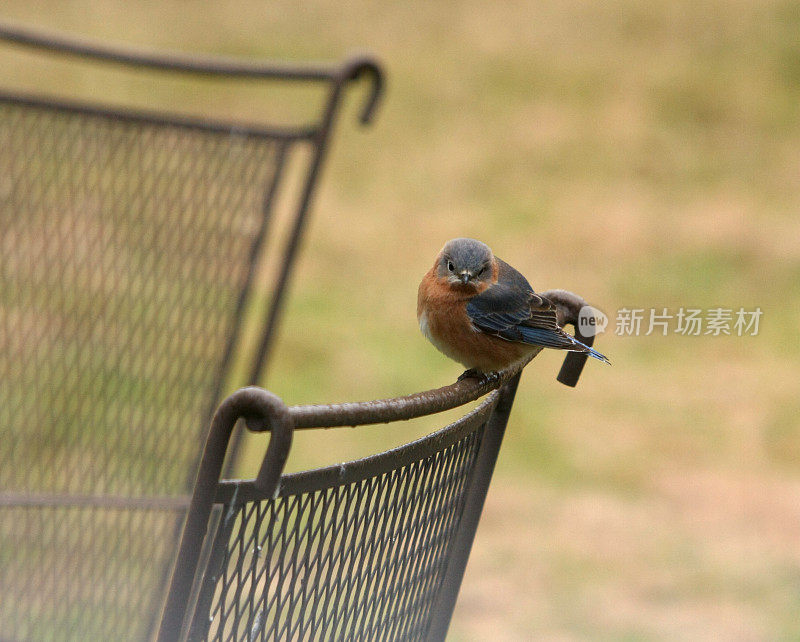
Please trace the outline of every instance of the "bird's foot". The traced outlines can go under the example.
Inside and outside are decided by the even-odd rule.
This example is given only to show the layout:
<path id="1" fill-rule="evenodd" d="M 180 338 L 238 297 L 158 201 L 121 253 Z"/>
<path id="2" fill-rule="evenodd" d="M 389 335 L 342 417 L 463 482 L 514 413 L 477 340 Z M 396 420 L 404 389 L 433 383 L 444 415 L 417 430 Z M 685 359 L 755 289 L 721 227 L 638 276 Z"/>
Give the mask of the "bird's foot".
<path id="1" fill-rule="evenodd" d="M 469 378 L 473 378 L 478 379 L 480 385 L 485 385 L 499 382 L 500 378 L 499 372 L 495 371 L 489 372 L 487 373 L 481 372 L 475 369 L 468 369 L 461 374 L 458 378 L 458 381 Z"/>
<path id="2" fill-rule="evenodd" d="M 468 378 L 477 378 L 481 377 L 481 373 L 476 370 L 471 368 L 466 370 L 458 377 L 457 381 L 461 381 Z"/>

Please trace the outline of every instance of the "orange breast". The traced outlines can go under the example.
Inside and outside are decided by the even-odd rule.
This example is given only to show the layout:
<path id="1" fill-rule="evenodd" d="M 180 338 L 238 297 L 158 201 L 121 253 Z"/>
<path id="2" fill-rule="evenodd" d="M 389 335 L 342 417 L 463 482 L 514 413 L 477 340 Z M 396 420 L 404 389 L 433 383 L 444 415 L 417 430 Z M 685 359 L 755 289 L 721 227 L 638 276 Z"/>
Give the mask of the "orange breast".
<path id="1" fill-rule="evenodd" d="M 470 321 L 466 312 L 466 305 L 471 297 L 471 293 L 455 290 L 436 278 L 432 269 L 423 279 L 419 287 L 417 313 L 421 330 L 434 346 L 449 357 L 469 368 L 473 368 L 482 372 L 489 372 L 502 369 L 521 360 L 539 348 L 520 343 L 510 342 L 485 333 L 475 328 Z"/>

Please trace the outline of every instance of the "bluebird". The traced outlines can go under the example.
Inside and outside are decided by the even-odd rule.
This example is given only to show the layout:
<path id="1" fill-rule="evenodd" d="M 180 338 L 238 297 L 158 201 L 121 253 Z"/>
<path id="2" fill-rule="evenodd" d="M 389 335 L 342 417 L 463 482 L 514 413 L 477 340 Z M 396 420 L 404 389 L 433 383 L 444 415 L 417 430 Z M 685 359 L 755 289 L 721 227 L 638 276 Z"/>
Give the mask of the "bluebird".
<path id="1" fill-rule="evenodd" d="M 610 364 L 605 356 L 580 342 L 561 328 L 565 321 L 568 302 L 582 299 L 561 290 L 548 291 L 546 296 L 536 293 L 522 274 L 494 255 L 487 245 L 474 239 L 458 238 L 447 242 L 438 255 L 433 266 L 422 279 L 418 292 L 417 315 L 421 331 L 440 352 L 465 366 L 468 370 L 460 377 L 471 376 L 494 377 L 497 372 L 535 355 L 545 347 L 583 353 Z"/>

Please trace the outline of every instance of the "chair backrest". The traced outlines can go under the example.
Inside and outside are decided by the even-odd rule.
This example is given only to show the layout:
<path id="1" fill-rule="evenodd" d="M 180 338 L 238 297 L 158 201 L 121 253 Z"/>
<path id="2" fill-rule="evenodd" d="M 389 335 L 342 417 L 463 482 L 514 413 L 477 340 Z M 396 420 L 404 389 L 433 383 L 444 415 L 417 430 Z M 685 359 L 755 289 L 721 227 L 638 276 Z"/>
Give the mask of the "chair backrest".
<path id="1" fill-rule="evenodd" d="M 361 58 L 338 66 L 306 68 L 135 54 L 0 26 L 0 39 L 49 53 L 181 74 L 236 78 L 255 83 L 277 80 L 318 84 L 325 93 L 323 113 L 310 125 L 273 127 L 77 103 L 63 97 L 31 96 L 0 89 L 0 596 L 0 639 L 146 639 L 158 621 L 210 418 L 220 399 L 253 290 L 254 268 L 264 250 L 275 199 L 289 159 L 300 149 L 306 162 L 288 238 L 280 253 L 280 269 L 262 325 L 260 344 L 245 374 L 253 384 L 261 377 L 308 209 L 344 86 L 355 77 L 370 75 L 374 85 L 364 122 L 380 91 L 381 74 L 374 62 Z"/>
<path id="2" fill-rule="evenodd" d="M 227 399 L 216 413 L 201 468 L 158 640 L 188 640 L 444 640 L 520 376 L 511 371 L 502 378 L 503 386 L 458 420 L 427 437 L 364 459 L 321 469 L 281 476 L 294 428 L 354 426 L 407 419 L 466 404 L 498 385 L 466 380 L 443 389 L 391 400 L 330 406 L 285 407 L 278 398 L 261 389 L 244 388 Z M 272 431 L 270 443 L 257 479 L 246 481 L 218 480 L 227 441 L 238 418 L 244 418 L 251 429 Z"/>

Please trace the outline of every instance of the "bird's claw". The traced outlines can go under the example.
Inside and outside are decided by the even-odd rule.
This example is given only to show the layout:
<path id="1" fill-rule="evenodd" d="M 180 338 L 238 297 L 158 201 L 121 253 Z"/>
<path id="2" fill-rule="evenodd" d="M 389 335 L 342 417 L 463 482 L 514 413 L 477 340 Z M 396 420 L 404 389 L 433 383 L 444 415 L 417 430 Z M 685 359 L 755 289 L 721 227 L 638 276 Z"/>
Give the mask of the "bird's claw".
<path id="1" fill-rule="evenodd" d="M 465 371 L 458 377 L 458 381 L 469 378 L 473 378 L 478 379 L 480 385 L 485 385 L 497 383 L 500 379 L 500 374 L 495 371 L 486 373 L 480 372 L 474 369 L 469 369 Z"/>

